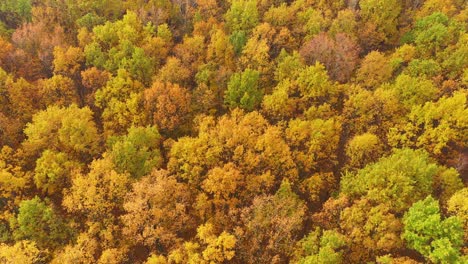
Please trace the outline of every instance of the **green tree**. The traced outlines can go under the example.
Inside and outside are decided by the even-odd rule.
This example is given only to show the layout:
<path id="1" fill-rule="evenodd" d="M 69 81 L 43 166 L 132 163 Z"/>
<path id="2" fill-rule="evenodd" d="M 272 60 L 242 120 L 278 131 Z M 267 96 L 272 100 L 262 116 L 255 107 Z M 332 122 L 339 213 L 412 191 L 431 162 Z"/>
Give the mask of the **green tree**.
<path id="1" fill-rule="evenodd" d="M 72 171 L 80 169 L 81 164 L 75 161 L 69 159 L 69 158 L 65 153 L 52 151 L 50 150 L 45 150 L 41 155 L 41 157 L 36 160 L 36 166 L 34 172 L 34 180 L 36 187 L 44 193 L 50 195 L 57 194 L 61 194 L 63 188 L 68 187 L 71 181 L 71 177 Z"/>
<path id="2" fill-rule="evenodd" d="M 53 248 L 65 244 L 71 236 L 71 230 L 60 216 L 48 205 L 36 196 L 36 197 L 30 200 L 23 200 L 20 204 L 17 217 L 12 220 L 12 224 L 17 227 L 14 231 L 14 236 L 16 240 L 25 239 L 30 239 L 36 242 L 40 248 L 45 248 L 49 247 Z"/>
<path id="3" fill-rule="evenodd" d="M 262 98 L 262 92 L 258 86 L 259 76 L 260 78 L 259 72 L 251 69 L 247 69 L 242 72 L 233 74 L 229 81 L 227 90 L 225 94 L 225 103 L 231 108 L 239 107 L 246 110 L 251 111 L 261 102 Z"/>
<path id="4" fill-rule="evenodd" d="M 159 149 L 160 145 L 160 136 L 156 127 L 153 126 L 149 127 L 130 127 L 127 135 L 109 138 L 109 143 L 110 147 L 109 156 L 112 160 L 115 166 L 116 171 L 120 173 L 127 172 L 134 177 L 138 178 L 149 173 L 152 169 L 160 166 L 162 161 L 161 153 Z"/>
<path id="5" fill-rule="evenodd" d="M 259 20 L 259 16 L 257 8 L 257 0 L 236 0 L 231 2 L 231 6 L 225 15 L 226 24 L 229 29 L 231 33 L 238 31 L 248 31 L 254 28 L 257 24 Z"/>
<path id="6" fill-rule="evenodd" d="M 433 179 L 437 174 L 439 170 L 437 165 L 430 161 L 428 154 L 422 150 L 401 149 L 395 151 L 392 155 L 382 158 L 377 162 L 369 165 L 355 173 L 348 173 L 341 179 L 341 192 L 352 197 L 365 197 L 371 201 L 380 204 L 384 204 L 388 203 L 394 212 L 401 213 L 411 206 L 411 204 L 423 198 L 432 193 L 432 187 Z"/>
<path id="7" fill-rule="evenodd" d="M 404 226 L 404 231 L 402 235 L 410 248 L 414 249 L 423 255 L 427 259 L 434 263 L 463 263 L 460 254 L 460 249 L 463 244 L 463 230 L 461 222 L 457 217 L 451 217 L 442 219 L 439 209 L 438 201 L 429 196 L 423 200 L 416 202 L 412 206 L 404 216 L 403 220 Z"/>
<path id="8" fill-rule="evenodd" d="M 415 105 L 421 105 L 436 98 L 438 90 L 431 81 L 423 78 L 414 78 L 404 74 L 400 74 L 396 79 L 394 84 L 391 88 L 395 89 L 400 100 L 408 109 Z"/>
<path id="9" fill-rule="evenodd" d="M 322 264 L 337 264 L 343 262 L 344 254 L 347 247 L 347 241 L 346 237 L 335 230 L 323 230 L 317 228 L 297 243 L 297 248 L 295 254 L 296 260 L 292 263 L 303 264 L 311 264 L 315 263 Z"/>

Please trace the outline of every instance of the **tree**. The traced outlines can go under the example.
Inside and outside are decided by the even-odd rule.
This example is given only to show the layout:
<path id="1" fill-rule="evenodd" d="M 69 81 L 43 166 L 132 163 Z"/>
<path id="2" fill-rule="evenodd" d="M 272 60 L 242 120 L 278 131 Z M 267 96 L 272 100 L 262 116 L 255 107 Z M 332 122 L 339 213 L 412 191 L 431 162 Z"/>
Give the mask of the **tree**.
<path id="1" fill-rule="evenodd" d="M 95 67 L 91 67 L 81 72 L 81 83 L 85 89 L 84 90 L 84 95 L 85 103 L 90 107 L 94 107 L 95 96 L 95 92 L 99 89 L 105 86 L 111 77 L 110 73 L 106 71 L 101 71 Z"/>
<path id="2" fill-rule="evenodd" d="M 60 216 L 49 206 L 39 198 L 37 196 L 30 200 L 23 200 L 20 204 L 17 217 L 11 221 L 14 226 L 18 225 L 13 234 L 16 240 L 25 239 L 29 239 L 35 241 L 40 248 L 49 248 L 47 247 L 55 248 L 67 242 L 71 235 L 71 230 Z"/>
<path id="3" fill-rule="evenodd" d="M 41 102 L 40 97 L 39 86 L 34 85 L 22 78 L 14 80 L 13 78 L 8 78 L 5 83 L 6 89 L 8 93 L 6 98 L 8 98 L 10 104 L 16 106 L 11 108 L 10 115 L 14 116 L 24 122 L 31 119 L 34 113 L 41 109 L 40 102 Z"/>
<path id="4" fill-rule="evenodd" d="M 257 112 L 244 113 L 240 110 L 234 110 L 229 114 L 221 117 L 216 121 L 211 117 L 202 118 L 198 125 L 198 134 L 194 137 L 183 137 L 173 144 L 169 155 L 168 170 L 177 176 L 180 180 L 188 182 L 191 188 L 197 189 L 206 178 L 210 169 L 232 162 L 245 178 L 245 188 L 240 190 L 244 193 L 238 195 L 245 197 L 244 201 L 247 205 L 256 195 L 270 192 L 278 187 L 282 178 L 288 178 L 292 182 L 297 181 L 297 170 L 291 156 L 290 149 L 284 140 L 280 128 L 271 125 Z"/>
<path id="5" fill-rule="evenodd" d="M 84 54 L 87 65 L 94 66 L 100 69 L 104 69 L 114 74 L 124 68 L 132 78 L 146 84 L 151 83 L 151 78 L 154 73 L 154 58 L 148 56 L 151 52 L 148 45 L 153 42 L 154 29 L 149 23 L 146 27 L 133 11 L 128 11 L 126 15 L 120 20 L 113 22 L 107 22 L 103 25 L 99 25 L 93 28 L 92 41 L 84 47 Z"/>
<path id="6" fill-rule="evenodd" d="M 32 264 L 37 263 L 42 261 L 45 259 L 44 252 L 38 249 L 35 242 L 26 240 L 23 240 L 18 242 L 11 246 L 4 244 L 0 244 L 0 262 L 7 264 L 13 264 L 17 263 Z"/>
<path id="7" fill-rule="evenodd" d="M 248 31 L 254 28 L 258 22 L 259 18 L 257 7 L 257 0 L 235 0 L 234 2 L 233 0 L 229 9 L 226 13 L 224 17 L 226 21 L 226 25 L 231 33 L 238 31 Z"/>
<path id="8" fill-rule="evenodd" d="M 104 156 L 103 159 L 93 161 L 89 167 L 90 171 L 86 174 L 79 173 L 75 175 L 72 180 L 72 186 L 64 191 L 63 206 L 69 212 L 84 216 L 91 221 L 110 221 L 114 220 L 115 215 L 123 211 L 123 206 L 125 194 L 130 182 L 127 174 L 120 174 L 115 171 L 115 167 L 109 157 Z"/>
<path id="9" fill-rule="evenodd" d="M 54 257 L 51 261 L 52 264 L 69 263 L 77 262 L 78 263 L 87 263 L 96 261 L 95 257 L 98 253 L 98 249 L 99 245 L 97 240 L 91 237 L 90 237 L 88 233 L 82 233 L 77 236 L 76 243 L 72 245 L 66 245 L 65 247 L 54 254 Z"/>
<path id="10" fill-rule="evenodd" d="M 232 221 L 232 217 L 238 215 L 241 208 L 241 202 L 246 194 L 241 188 L 245 188 L 246 180 L 245 176 L 237 169 L 235 167 L 233 163 L 228 163 L 221 167 L 216 167 L 210 170 L 202 184 L 203 192 L 198 195 L 195 206 L 198 212 L 202 217 L 210 220 L 210 222 L 222 227 L 229 227 Z"/>
<path id="11" fill-rule="evenodd" d="M 354 136 L 347 144 L 346 149 L 346 153 L 348 160 L 347 162 L 349 167 L 358 169 L 363 167 L 367 164 L 373 163 L 379 159 L 383 152 L 383 145 L 377 136 L 371 133 L 365 133 L 363 134 Z"/>
<path id="12" fill-rule="evenodd" d="M 116 75 L 107 82 L 105 86 L 95 92 L 95 103 L 102 111 L 102 120 L 104 124 L 104 133 L 106 137 L 114 135 L 124 134 L 131 126 L 138 126 L 143 125 L 143 123 L 146 118 L 144 111 L 142 111 L 143 105 L 142 94 L 144 87 L 142 83 L 132 78 L 129 72 L 121 68 Z"/>
<path id="13" fill-rule="evenodd" d="M 122 217 L 124 228 L 124 234 L 130 236 L 132 243 L 143 245 L 154 252 L 163 253 L 167 253 L 181 243 L 182 239 L 186 236 L 188 232 L 193 231 L 194 227 L 194 219 L 189 210 L 191 195 L 185 184 L 177 182 L 174 176 L 170 176 L 166 171 L 161 171 L 154 170 L 152 173 L 133 184 L 132 191 L 125 197 L 124 208 L 126 212 Z"/>
<path id="14" fill-rule="evenodd" d="M 332 118 L 326 120 L 322 119 L 306 120 L 296 119 L 290 120 L 285 132 L 285 137 L 289 146 L 290 146 L 295 163 L 299 170 L 301 177 L 305 177 L 310 176 L 311 173 L 319 171 L 324 172 L 331 172 L 337 163 L 337 158 L 336 154 L 338 148 L 341 129 L 341 124 L 339 120 Z"/>
<path id="15" fill-rule="evenodd" d="M 248 39 L 244 47 L 243 47 L 239 61 L 242 69 L 250 69 L 258 71 L 260 75 L 263 84 L 262 87 L 267 87 L 268 84 L 272 82 L 269 76 L 271 76 L 272 66 L 270 60 L 270 47 L 266 39 L 260 38 L 254 35 Z"/>
<path id="16" fill-rule="evenodd" d="M 150 116 L 150 122 L 158 126 L 163 132 L 170 132 L 180 130 L 188 122 L 190 110 L 191 98 L 189 91 L 177 84 L 155 81 L 152 86 L 152 87 L 144 91 L 144 107 L 146 111 Z"/>
<path id="17" fill-rule="evenodd" d="M 402 235 L 409 247 L 417 251 L 430 261 L 436 263 L 456 263 L 461 260 L 460 249 L 463 244 L 463 231 L 461 221 L 456 217 L 450 217 L 445 219 L 441 219 L 438 202 L 430 196 L 417 202 L 416 201 L 404 216 L 403 220 L 404 226 L 404 231 Z"/>
<path id="18" fill-rule="evenodd" d="M 183 42 L 179 44 L 174 47 L 174 51 L 177 57 L 180 61 L 180 65 L 179 69 L 188 72 L 187 79 L 193 75 L 201 64 L 202 64 L 206 57 L 207 48 L 206 41 L 204 34 L 200 35 L 195 35 L 192 37 L 184 36 Z M 171 77 L 174 78 L 174 76 L 167 75 L 167 77 Z M 184 80 L 188 83 L 190 80 Z"/>
<path id="19" fill-rule="evenodd" d="M 315 65 L 307 67 L 300 72 L 297 80 L 298 82 L 298 89 L 301 95 L 305 99 L 310 99 L 320 103 L 328 100 L 325 99 L 331 99 L 339 92 L 336 86 L 331 82 L 323 64 L 316 62 Z"/>
<path id="20" fill-rule="evenodd" d="M 262 93 L 258 86 L 258 81 L 260 76 L 258 71 L 247 69 L 240 73 L 236 73 L 233 75 L 231 77 L 228 84 L 228 88 L 225 94 L 225 104 L 231 108 L 239 107 L 246 110 L 251 111 L 261 102 L 262 97 Z"/>
<path id="21" fill-rule="evenodd" d="M 23 198 L 23 197 L 29 189 L 31 180 L 31 176 L 29 173 L 25 173 L 18 163 L 14 161 L 16 155 L 10 147 L 5 146 L 1 148 L 0 157 L 0 199 L 3 201 L 1 207 L 2 213 L 6 215 L 0 215 L 0 219 L 6 220 L 9 216 L 10 212 L 7 211 L 17 208 L 17 206 Z"/>
<path id="22" fill-rule="evenodd" d="M 335 230 L 323 230 L 317 228 L 305 237 L 298 242 L 296 246 L 295 259 L 294 263 L 301 264 L 324 263 L 322 264 L 328 263 L 332 264 L 337 263 L 343 263 L 344 253 L 347 247 L 347 241 L 346 237 Z"/>
<path id="23" fill-rule="evenodd" d="M 160 69 L 156 79 L 160 82 L 165 83 L 165 82 L 177 84 L 182 86 L 188 83 L 191 75 L 191 73 L 187 66 L 183 64 L 179 58 L 174 57 L 170 57 L 166 59 L 166 64 Z"/>
<path id="24" fill-rule="evenodd" d="M 357 135 L 366 133 L 370 133 L 374 134 L 380 138 L 385 139 L 389 129 L 396 126 L 403 118 L 405 113 L 404 108 L 401 104 L 395 90 L 389 89 L 379 88 L 374 91 L 370 91 L 356 86 L 351 86 L 347 93 L 348 93 L 344 103 L 343 114 L 346 126 L 349 130 L 350 135 Z"/>
<path id="25" fill-rule="evenodd" d="M 371 260 L 377 255 L 398 251 L 402 248 L 403 242 L 400 237 L 403 226 L 397 215 L 392 212 L 393 210 L 392 206 L 383 202 L 377 205 L 364 198 L 356 201 L 352 206 L 345 209 L 341 212 L 340 221 L 340 226 L 343 234 L 347 234 L 347 238 L 349 239 L 350 255 L 351 262 L 363 262 Z"/>
<path id="26" fill-rule="evenodd" d="M 36 166 L 34 170 L 34 180 L 36 187 L 44 193 L 51 195 L 57 194 L 60 195 L 62 190 L 70 185 L 71 179 L 71 175 L 74 170 L 79 170 L 81 164 L 75 161 L 69 159 L 69 158 L 65 153 L 46 150 L 41 155 L 41 157 L 36 160 Z"/>
<path id="27" fill-rule="evenodd" d="M 203 242 L 206 246 L 202 253 L 204 260 L 211 263 L 216 262 L 220 263 L 231 260 L 235 255 L 235 247 L 237 240 L 234 235 L 224 231 L 217 236 L 214 231 L 214 227 L 210 224 L 206 224 L 198 227 L 197 231 L 197 235 Z"/>
<path id="28" fill-rule="evenodd" d="M 54 24 L 47 25 L 45 21 L 38 21 L 35 23 L 25 23 L 13 33 L 12 40 L 16 47 L 23 50 L 30 57 L 39 59 L 41 65 L 36 65 L 36 67 L 43 67 L 39 71 L 42 76 L 46 76 L 52 72 L 53 58 L 53 53 L 54 47 L 66 44 L 64 30 L 61 26 Z"/>
<path id="29" fill-rule="evenodd" d="M 175 263 L 179 264 L 184 263 L 222 263 L 231 260 L 235 255 L 235 247 L 237 240 L 235 236 L 225 231 L 222 232 L 218 235 L 213 225 L 209 223 L 197 227 L 197 242 L 186 242 L 180 247 L 172 251 L 169 255 L 168 259 L 170 263 Z"/>
<path id="30" fill-rule="evenodd" d="M 416 22 L 413 30 L 410 34 L 411 39 L 415 43 L 417 48 L 423 55 L 428 56 L 434 55 L 438 52 L 442 50 L 449 42 L 450 35 L 449 31 L 447 27 L 449 22 L 449 18 L 443 13 L 436 12 L 428 16 L 420 19 Z"/>
<path id="31" fill-rule="evenodd" d="M 357 71 L 356 76 L 356 80 L 360 83 L 366 88 L 374 90 L 380 86 L 383 83 L 387 81 L 391 78 L 392 74 L 392 68 L 385 55 L 377 51 L 373 51 L 368 54 L 365 57 L 362 61 L 360 67 Z M 374 69 L 380 69 L 377 71 Z"/>
<path id="32" fill-rule="evenodd" d="M 79 96 L 78 91 L 74 84 L 73 80 L 68 77 L 61 75 L 55 75 L 49 79 L 44 79 L 39 81 L 38 85 L 40 88 L 39 93 L 41 97 L 42 104 L 46 107 L 53 105 L 58 106 L 68 106 L 72 104 L 79 104 L 81 100 Z"/>
<path id="33" fill-rule="evenodd" d="M 24 132 L 27 138 L 23 143 L 25 150 L 32 155 L 37 155 L 46 149 L 59 151 L 73 155 L 78 158 L 84 158 L 96 154 L 99 144 L 99 139 L 96 126 L 93 120 L 92 112 L 88 107 L 80 108 L 75 105 L 67 107 L 62 107 L 52 106 L 40 112 L 33 116 L 32 122 L 27 124 Z"/>
<path id="34" fill-rule="evenodd" d="M 359 48 L 355 42 L 348 35 L 341 33 L 336 34 L 332 39 L 327 33 L 320 33 L 304 44 L 300 51 L 302 56 L 308 65 L 313 65 L 317 61 L 323 64 L 326 68 L 332 79 L 342 82 L 346 82 L 350 77 L 357 65 L 359 52 Z"/>
<path id="35" fill-rule="evenodd" d="M 276 118 L 277 119 L 281 119 L 287 117 L 292 117 L 293 115 L 302 105 L 299 98 L 297 98 L 297 79 L 299 75 L 304 68 L 304 64 L 298 52 L 296 52 L 289 54 L 283 49 L 277 59 L 277 66 L 274 74 L 275 80 L 279 82 L 273 89 L 272 93 L 264 96 L 262 105 L 264 112 L 267 116 Z"/>
<path id="36" fill-rule="evenodd" d="M 447 209 L 450 214 L 459 218 L 461 221 L 463 225 L 464 231 L 464 241 L 468 241 L 468 206 L 466 202 L 466 200 L 468 197 L 468 188 L 466 187 L 462 189 L 461 189 L 454 193 L 448 201 L 447 204 Z M 463 251 L 466 255 L 467 249 L 466 244 L 463 248 Z"/>
<path id="37" fill-rule="evenodd" d="M 294 243 L 298 238 L 303 226 L 304 217 L 306 212 L 306 208 L 304 202 L 292 191 L 291 186 L 288 180 L 284 180 L 275 195 L 271 196 L 263 196 L 255 198 L 251 207 L 247 208 L 242 218 L 243 228 L 242 233 L 240 233 L 239 249 L 236 256 L 241 262 L 270 263 L 275 263 L 288 261 L 291 256 Z"/>
<path id="38" fill-rule="evenodd" d="M 458 150 L 466 148 L 467 136 L 465 132 L 465 128 L 468 121 L 468 108 L 466 108 L 466 95 L 462 90 L 449 97 L 445 96 L 434 102 L 427 102 L 423 105 L 414 106 L 411 111 L 405 118 L 405 122 L 390 129 L 388 136 L 390 145 L 394 147 L 402 147 L 423 148 L 443 162 L 449 161 L 457 156 Z"/>
<path id="39" fill-rule="evenodd" d="M 84 61 L 84 57 L 83 52 L 79 47 L 73 47 L 71 46 L 66 49 L 60 46 L 55 46 L 53 53 L 54 57 L 53 64 L 55 74 L 60 74 L 65 75 L 71 78 L 76 77 L 80 70 Z"/>
<path id="40" fill-rule="evenodd" d="M 398 0 L 386 0 L 382 1 L 378 0 L 359 0 L 360 11 L 360 15 L 365 27 L 369 27 L 375 26 L 375 33 L 382 36 L 377 38 L 383 42 L 387 44 L 392 44 L 396 39 L 398 35 L 398 20 L 401 10 L 401 6 Z"/>
<path id="41" fill-rule="evenodd" d="M 411 204 L 423 198 L 432 193 L 432 183 L 439 170 L 438 166 L 430 161 L 428 154 L 422 150 L 401 149 L 395 151 L 391 156 L 381 158 L 378 162 L 369 165 L 355 173 L 347 173 L 341 180 L 341 192 L 351 197 L 365 197 L 371 202 L 378 204 L 388 204 L 394 213 L 402 213 L 411 206 Z"/>
<path id="42" fill-rule="evenodd" d="M 128 173 L 133 177 L 138 178 L 147 174 L 155 168 L 160 166 L 162 161 L 161 153 L 159 149 L 160 145 L 160 136 L 156 127 L 153 126 L 149 127 L 130 127 L 127 135 L 114 137 L 109 139 L 109 156 L 112 160 L 118 173 Z"/>

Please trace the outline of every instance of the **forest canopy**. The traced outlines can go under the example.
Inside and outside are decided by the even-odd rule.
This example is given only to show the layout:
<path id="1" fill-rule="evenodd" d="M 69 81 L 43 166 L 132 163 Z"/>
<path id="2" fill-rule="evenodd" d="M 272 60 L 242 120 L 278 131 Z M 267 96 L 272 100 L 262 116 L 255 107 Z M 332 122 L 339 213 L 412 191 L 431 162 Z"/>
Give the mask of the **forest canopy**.
<path id="1" fill-rule="evenodd" d="M 0 0 L 0 263 L 17 264 L 66 263 L 144 263 L 149 264 L 282 263 L 305 264 L 374 263 L 379 264 L 416 263 L 468 263 L 468 2 L 463 0 L 186 0 Z"/>

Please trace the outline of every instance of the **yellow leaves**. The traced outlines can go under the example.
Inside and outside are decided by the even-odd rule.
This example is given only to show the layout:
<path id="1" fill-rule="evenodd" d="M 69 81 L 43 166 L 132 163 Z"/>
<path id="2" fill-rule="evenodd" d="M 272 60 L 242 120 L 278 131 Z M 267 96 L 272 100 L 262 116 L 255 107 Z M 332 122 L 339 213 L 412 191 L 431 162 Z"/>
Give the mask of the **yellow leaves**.
<path id="1" fill-rule="evenodd" d="M 231 69 L 234 65 L 233 57 L 234 59 L 234 49 L 232 45 L 229 41 L 228 37 L 222 29 L 217 29 L 211 36 L 210 44 L 208 45 L 207 54 L 207 60 L 211 61 Z"/>
<path id="2" fill-rule="evenodd" d="M 69 76 L 74 76 L 80 70 L 81 64 L 84 60 L 84 55 L 82 49 L 78 47 L 69 46 L 66 50 L 63 46 L 56 46 L 53 51 L 54 59 L 53 61 L 54 73 L 59 74 L 63 74 Z"/>
<path id="3" fill-rule="evenodd" d="M 445 159 L 453 158 L 454 153 L 456 146 L 463 148 L 466 144 L 468 137 L 466 131 L 468 124 L 468 110 L 466 106 L 467 97 L 466 92 L 460 91 L 455 93 L 450 97 L 444 97 L 435 102 L 428 102 L 422 106 L 414 106 L 410 114 L 406 117 L 407 122 L 390 129 L 388 136 L 389 144 L 394 147 L 415 147 L 427 149 L 433 155 Z"/>
<path id="4" fill-rule="evenodd" d="M 80 99 L 78 95 L 78 91 L 72 79 L 62 75 L 55 75 L 49 79 L 44 79 L 39 81 L 38 86 L 40 87 L 39 94 L 41 98 L 42 103 L 47 107 L 52 105 L 59 106 L 68 106 L 74 103 L 77 104 L 79 103 Z"/>
<path id="5" fill-rule="evenodd" d="M 36 243 L 27 240 L 23 240 L 18 242 L 11 246 L 4 244 L 0 244 L 0 262 L 6 264 L 19 264 L 17 263 L 26 264 L 33 264 L 41 262 L 45 259 L 44 252 L 40 251 L 36 246 Z"/>
<path id="6" fill-rule="evenodd" d="M 346 154 L 348 158 L 348 166 L 351 168 L 361 168 L 367 164 L 376 161 L 380 156 L 383 152 L 383 147 L 382 143 L 376 135 L 371 133 L 365 133 L 363 134 L 354 136 L 348 143 L 346 147 Z"/>
<path id="7" fill-rule="evenodd" d="M 464 189 L 459 190 L 454 194 L 452 196 L 448 201 L 448 210 L 450 213 L 455 215 L 459 217 L 465 224 L 465 229 L 468 229 L 468 202 L 467 204 L 468 198 L 468 187 L 462 188 Z"/>
<path id="8" fill-rule="evenodd" d="M 52 106 L 40 112 L 33 116 L 32 122 L 27 124 L 24 132 L 28 138 L 23 143 L 26 150 L 32 153 L 39 152 L 46 148 L 53 150 L 57 150 L 72 154 L 96 154 L 98 146 L 98 133 L 93 118 L 92 111 L 88 108 L 78 108 L 75 104 L 65 108 L 60 108 L 56 106 Z"/>
<path id="9" fill-rule="evenodd" d="M 226 163 L 223 168 L 216 167 L 208 172 L 207 177 L 203 183 L 202 188 L 208 193 L 213 194 L 215 199 L 226 199 L 236 192 L 236 190 L 242 182 L 243 178 L 240 172 L 238 171 L 233 163 Z"/>
<path id="10" fill-rule="evenodd" d="M 206 260 L 206 263 L 222 263 L 233 258 L 235 254 L 234 248 L 237 240 L 234 236 L 224 231 L 217 237 L 214 233 L 214 229 L 213 225 L 208 223 L 199 227 L 197 230 L 197 236 L 206 244 L 206 248 L 204 249 L 202 253 L 204 260 Z"/>
<path id="11" fill-rule="evenodd" d="M 269 73 L 271 69 L 270 58 L 269 54 L 270 48 L 266 40 L 257 38 L 250 38 L 247 42 L 245 46 L 242 51 L 242 55 L 240 59 L 240 62 L 244 69 L 248 68 L 253 69 L 258 71 L 261 75 Z"/>
<path id="12" fill-rule="evenodd" d="M 320 119 L 310 120 L 312 121 L 296 119 L 290 121 L 286 130 L 286 138 L 291 148 L 295 162 L 299 167 L 301 172 L 309 173 L 319 168 L 323 171 L 330 171 L 336 163 L 336 150 L 338 146 L 341 129 L 341 122 L 333 118 L 326 120 Z"/>
<path id="13" fill-rule="evenodd" d="M 63 202 L 63 206 L 70 212 L 81 213 L 85 214 L 89 219 L 105 219 L 110 217 L 115 210 L 121 209 L 124 197 L 129 184 L 129 177 L 125 174 L 119 174 L 114 170 L 114 166 L 112 162 L 109 158 L 105 157 L 102 159 L 93 161 L 90 167 L 90 172 L 86 175 L 78 174 L 73 178 L 71 187 L 65 191 Z"/>
<path id="14" fill-rule="evenodd" d="M 336 182 L 333 173 L 329 172 L 325 173 L 316 173 L 311 176 L 303 181 L 301 185 L 301 189 L 306 193 L 308 197 L 308 201 L 314 204 L 320 202 L 324 199 L 322 198 L 327 196 L 326 194 L 332 191 Z"/>
<path id="15" fill-rule="evenodd" d="M 188 81 L 188 80 L 190 76 L 190 72 L 182 63 L 179 58 L 173 57 L 168 57 L 166 63 L 160 70 L 159 73 L 156 78 L 158 81 L 163 82 L 174 83 L 182 85 L 183 84 Z"/>
<path id="16" fill-rule="evenodd" d="M 391 78 L 393 70 L 391 65 L 385 55 L 377 51 L 372 51 L 362 60 L 361 65 L 356 74 L 356 80 L 360 83 L 365 87 L 369 89 L 374 90 L 378 87 L 383 83 L 387 81 Z"/>
<path id="17" fill-rule="evenodd" d="M 279 128 L 273 127 L 257 112 L 253 112 L 246 114 L 239 110 L 233 110 L 229 116 L 221 117 L 214 125 L 211 118 L 204 119 L 200 126 L 199 135 L 194 138 L 183 138 L 174 144 L 172 149 L 168 167 L 170 171 L 179 174 L 180 178 L 188 180 L 191 185 L 198 186 L 207 176 L 207 172 L 212 169 L 231 162 L 235 165 L 237 170 L 256 185 L 246 186 L 247 190 L 257 193 L 267 191 L 258 187 L 262 186 L 268 189 L 272 186 L 271 178 L 276 181 L 281 177 L 296 178 L 297 174 L 294 163 L 291 158 L 289 148 L 282 138 Z"/>

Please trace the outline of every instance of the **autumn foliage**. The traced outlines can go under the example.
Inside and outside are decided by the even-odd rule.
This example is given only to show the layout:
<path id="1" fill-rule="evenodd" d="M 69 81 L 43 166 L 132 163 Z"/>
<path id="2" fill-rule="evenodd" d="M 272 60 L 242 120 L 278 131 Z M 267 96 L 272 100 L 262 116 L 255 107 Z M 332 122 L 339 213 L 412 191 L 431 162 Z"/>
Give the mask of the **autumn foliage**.
<path id="1" fill-rule="evenodd" d="M 177 1 L 173 0 L 0 0 L 0 262 L 13 264 L 68 263 L 176 264 L 257 263 L 337 264 L 342 263 L 468 263 L 468 4 L 462 0 L 218 0 Z"/>

